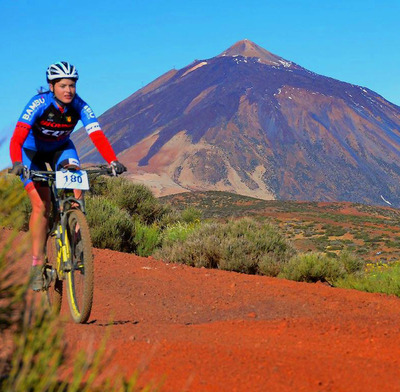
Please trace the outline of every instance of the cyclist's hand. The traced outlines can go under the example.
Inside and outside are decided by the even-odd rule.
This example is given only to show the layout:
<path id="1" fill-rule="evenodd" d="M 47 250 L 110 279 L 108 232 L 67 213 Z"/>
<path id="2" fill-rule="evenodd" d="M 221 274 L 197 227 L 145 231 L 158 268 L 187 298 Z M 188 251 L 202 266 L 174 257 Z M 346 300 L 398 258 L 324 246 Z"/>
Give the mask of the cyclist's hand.
<path id="1" fill-rule="evenodd" d="M 10 172 L 15 175 L 19 176 L 23 173 L 24 169 L 24 165 L 20 162 L 14 162 Z"/>
<path id="2" fill-rule="evenodd" d="M 127 171 L 127 169 L 123 164 L 116 160 L 111 162 L 111 167 L 113 171 L 114 174 L 117 175 L 121 174 L 126 171 Z"/>

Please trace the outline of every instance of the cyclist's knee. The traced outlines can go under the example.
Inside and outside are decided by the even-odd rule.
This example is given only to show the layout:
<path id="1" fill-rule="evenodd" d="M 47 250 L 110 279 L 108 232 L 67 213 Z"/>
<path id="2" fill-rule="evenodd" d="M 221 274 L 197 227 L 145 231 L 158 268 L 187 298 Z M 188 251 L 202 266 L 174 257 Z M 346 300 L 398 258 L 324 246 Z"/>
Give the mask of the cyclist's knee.
<path id="1" fill-rule="evenodd" d="M 80 170 L 80 162 L 77 160 L 73 158 L 69 158 L 62 161 L 57 165 L 57 169 L 62 169 L 60 168 L 71 170 Z"/>
<path id="2" fill-rule="evenodd" d="M 50 193 L 48 187 L 39 186 L 35 184 L 34 186 L 27 188 L 28 195 L 31 203 L 32 209 L 32 214 L 39 214 L 47 218 L 49 214 L 51 206 L 50 199 Z"/>
<path id="3" fill-rule="evenodd" d="M 32 210 L 32 214 L 40 215 L 47 218 L 49 215 L 50 210 L 50 206 L 43 200 L 38 199 L 40 200 L 36 199 L 31 200 Z"/>
<path id="4" fill-rule="evenodd" d="M 83 194 L 82 190 L 76 189 L 74 189 L 74 197 L 79 200 L 82 199 L 83 195 Z"/>

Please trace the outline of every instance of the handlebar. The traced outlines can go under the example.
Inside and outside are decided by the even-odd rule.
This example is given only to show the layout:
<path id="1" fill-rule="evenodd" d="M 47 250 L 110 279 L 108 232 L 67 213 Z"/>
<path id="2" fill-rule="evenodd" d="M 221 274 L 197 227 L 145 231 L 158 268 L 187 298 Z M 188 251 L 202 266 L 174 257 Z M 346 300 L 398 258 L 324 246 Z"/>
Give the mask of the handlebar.
<path id="1" fill-rule="evenodd" d="M 29 178 L 33 180 L 42 181 L 46 181 L 50 179 L 54 179 L 56 175 L 56 171 L 50 170 L 51 171 L 45 170 L 32 170 L 25 166 L 24 167 L 24 171 L 23 175 L 25 179 Z M 97 176 L 101 175 L 116 176 L 111 166 L 104 165 L 100 165 L 92 168 L 79 169 L 86 172 L 90 176 Z M 12 168 L 8 168 L 8 173 L 12 172 Z M 72 169 L 68 169 L 72 171 Z"/>

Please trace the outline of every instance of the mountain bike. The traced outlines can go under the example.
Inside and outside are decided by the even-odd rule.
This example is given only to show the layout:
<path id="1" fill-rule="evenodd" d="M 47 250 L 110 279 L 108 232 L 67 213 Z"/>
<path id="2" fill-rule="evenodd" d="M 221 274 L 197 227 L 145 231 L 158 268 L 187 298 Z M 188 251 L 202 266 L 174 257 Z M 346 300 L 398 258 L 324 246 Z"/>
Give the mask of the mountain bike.
<path id="1" fill-rule="evenodd" d="M 60 313 L 63 294 L 63 285 L 66 281 L 67 291 L 67 297 L 71 316 L 76 323 L 85 323 L 89 319 L 92 307 L 94 286 L 94 265 L 92 251 L 92 243 L 89 228 L 85 214 L 85 205 L 83 193 L 89 189 L 89 177 L 93 178 L 102 175 L 115 175 L 110 167 L 100 166 L 95 168 L 82 170 L 38 171 L 25 169 L 25 176 L 30 178 L 34 181 L 42 181 L 47 183 L 50 189 L 51 199 L 51 211 L 49 219 L 49 226 L 46 244 L 46 257 L 43 271 L 44 281 L 43 287 L 49 307 L 56 314 Z M 74 188 L 82 191 L 82 197 L 78 199 L 73 195 Z"/>

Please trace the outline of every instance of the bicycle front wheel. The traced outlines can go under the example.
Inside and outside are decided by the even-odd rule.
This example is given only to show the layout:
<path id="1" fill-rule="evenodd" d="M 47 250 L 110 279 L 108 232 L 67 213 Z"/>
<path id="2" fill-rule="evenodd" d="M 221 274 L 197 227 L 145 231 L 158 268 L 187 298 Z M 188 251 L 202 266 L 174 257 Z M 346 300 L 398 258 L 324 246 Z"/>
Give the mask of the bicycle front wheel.
<path id="1" fill-rule="evenodd" d="M 69 258 L 71 262 L 71 267 L 70 271 L 66 271 L 67 289 L 67 296 L 71 314 L 75 322 L 80 323 L 84 323 L 89 319 L 91 311 L 93 299 L 94 281 L 94 266 L 92 252 L 92 244 L 89 229 L 86 218 L 82 211 L 78 210 L 72 210 L 69 214 L 67 222 L 66 233 L 66 245 L 69 249 Z"/>

